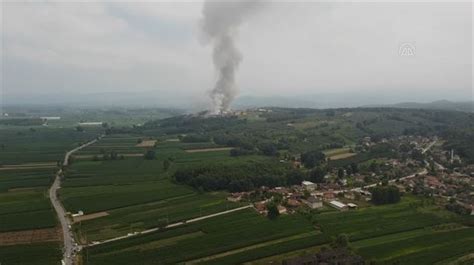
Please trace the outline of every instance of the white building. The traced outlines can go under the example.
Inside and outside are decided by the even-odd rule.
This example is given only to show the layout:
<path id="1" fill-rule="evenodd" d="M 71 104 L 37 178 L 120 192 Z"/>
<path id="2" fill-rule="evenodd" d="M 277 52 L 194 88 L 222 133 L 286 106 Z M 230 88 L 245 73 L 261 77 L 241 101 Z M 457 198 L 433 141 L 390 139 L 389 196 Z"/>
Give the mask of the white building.
<path id="1" fill-rule="evenodd" d="M 45 117 L 40 117 L 41 119 L 46 120 L 59 120 L 62 118 L 58 116 L 43 116 Z"/>
<path id="2" fill-rule="evenodd" d="M 83 216 L 84 215 L 83 211 L 79 210 L 81 211 L 79 211 L 75 214 L 72 214 L 72 217 L 76 217 Z"/>
<path id="3" fill-rule="evenodd" d="M 348 203 L 347 205 L 349 209 L 357 209 L 358 207 L 359 206 L 353 203 Z"/>
<path id="4" fill-rule="evenodd" d="M 314 183 L 310 181 L 304 181 L 303 180 L 302 185 L 306 190 L 311 191 L 315 190 L 317 188 L 317 184 Z"/>
<path id="5" fill-rule="evenodd" d="M 330 206 L 339 210 L 344 211 L 342 210 L 347 210 L 348 208 L 349 207 L 345 204 L 339 201 L 335 200 L 329 202 Z"/>

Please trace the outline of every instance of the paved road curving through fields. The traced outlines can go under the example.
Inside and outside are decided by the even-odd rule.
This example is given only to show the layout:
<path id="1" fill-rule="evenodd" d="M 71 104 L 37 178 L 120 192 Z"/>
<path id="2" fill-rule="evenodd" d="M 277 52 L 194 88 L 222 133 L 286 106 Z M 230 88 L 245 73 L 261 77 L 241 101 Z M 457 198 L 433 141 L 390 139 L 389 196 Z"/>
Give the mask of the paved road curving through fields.
<path id="1" fill-rule="evenodd" d="M 49 196 L 52 204 L 56 212 L 61 225 L 62 230 L 63 234 L 63 256 L 62 265 L 74 265 L 74 255 L 78 249 L 76 249 L 78 245 L 74 242 L 74 238 L 70 229 L 69 230 L 70 225 L 64 208 L 57 196 L 57 190 L 60 189 L 62 169 L 58 169 L 60 170 L 56 173 L 55 179 L 49 191 Z M 64 158 L 63 167 L 68 166 L 68 162 L 70 157 L 73 153 L 98 141 L 98 140 L 104 136 L 99 136 L 98 138 L 84 144 L 67 152 Z"/>

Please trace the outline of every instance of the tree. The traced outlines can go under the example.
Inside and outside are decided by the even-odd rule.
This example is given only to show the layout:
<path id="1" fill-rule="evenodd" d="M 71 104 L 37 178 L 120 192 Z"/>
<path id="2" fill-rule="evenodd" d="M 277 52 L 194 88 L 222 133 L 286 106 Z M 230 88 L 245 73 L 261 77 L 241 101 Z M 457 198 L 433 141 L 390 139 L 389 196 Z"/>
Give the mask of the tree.
<path id="1" fill-rule="evenodd" d="M 287 184 L 290 185 L 300 185 L 301 183 L 304 179 L 304 175 L 300 170 L 294 169 L 287 173 Z"/>
<path id="2" fill-rule="evenodd" d="M 354 174 L 359 172 L 358 164 L 357 164 L 354 162 L 353 161 L 350 165 L 352 173 Z"/>
<path id="3" fill-rule="evenodd" d="M 117 160 L 118 158 L 118 153 L 114 151 L 112 151 L 111 150 L 110 155 L 111 160 Z"/>
<path id="4" fill-rule="evenodd" d="M 372 194 L 372 202 L 375 204 L 387 204 L 396 203 L 400 201 L 400 193 L 397 187 L 395 186 L 389 185 L 387 186 L 377 186 L 370 189 L 370 191 Z"/>
<path id="5" fill-rule="evenodd" d="M 373 161 L 372 161 L 369 167 L 370 171 L 375 172 L 373 173 L 378 173 L 379 171 L 379 166 L 375 160 Z"/>
<path id="6" fill-rule="evenodd" d="M 262 144 L 259 149 L 260 149 L 263 154 L 267 156 L 277 156 L 278 152 L 278 151 L 277 147 L 273 144 L 272 143 L 268 143 L 266 144 Z"/>
<path id="7" fill-rule="evenodd" d="M 67 160 L 68 164 L 69 165 L 70 165 L 75 161 L 75 157 L 71 155 L 68 157 L 68 162 Z"/>
<path id="8" fill-rule="evenodd" d="M 273 202 L 268 202 L 266 206 L 268 212 L 267 216 L 268 218 L 273 220 L 277 218 L 279 215 L 279 213 L 277 205 Z"/>
<path id="9" fill-rule="evenodd" d="M 247 149 L 239 147 L 238 148 L 234 148 L 230 150 L 230 155 L 234 157 L 238 156 L 249 155 L 254 153 L 254 151 L 250 149 Z"/>
<path id="10" fill-rule="evenodd" d="M 345 173 L 344 175 L 344 169 L 340 168 L 339 167 L 338 172 L 337 174 L 339 179 L 345 178 L 344 177 Z"/>
<path id="11" fill-rule="evenodd" d="M 311 151 L 309 152 L 308 152 L 301 154 L 301 161 L 306 168 L 312 168 L 320 164 L 325 161 L 325 154 L 319 151 Z"/>
<path id="12" fill-rule="evenodd" d="M 316 183 L 320 183 L 324 182 L 324 178 L 327 172 L 324 168 L 320 167 L 316 167 L 316 168 L 312 170 L 309 174 L 309 177 L 311 181 Z"/>
<path id="13" fill-rule="evenodd" d="M 345 234 L 340 234 L 335 238 L 334 238 L 331 244 L 333 248 L 345 248 L 349 247 L 349 237 Z"/>
<path id="14" fill-rule="evenodd" d="M 412 159 L 422 162 L 424 160 L 424 156 L 421 150 L 416 149 L 412 151 Z"/>
<path id="15" fill-rule="evenodd" d="M 154 150 L 150 149 L 151 150 L 146 150 L 148 151 L 144 154 L 144 158 L 147 160 L 154 160 L 156 157 L 156 152 Z"/>
<path id="16" fill-rule="evenodd" d="M 170 167 L 171 163 L 168 159 L 165 159 L 163 162 L 163 169 L 166 171 L 168 171 L 169 167 Z"/>
<path id="17" fill-rule="evenodd" d="M 76 131 L 81 132 L 85 131 L 84 130 L 84 128 L 80 126 L 76 126 L 75 130 L 76 128 Z"/>

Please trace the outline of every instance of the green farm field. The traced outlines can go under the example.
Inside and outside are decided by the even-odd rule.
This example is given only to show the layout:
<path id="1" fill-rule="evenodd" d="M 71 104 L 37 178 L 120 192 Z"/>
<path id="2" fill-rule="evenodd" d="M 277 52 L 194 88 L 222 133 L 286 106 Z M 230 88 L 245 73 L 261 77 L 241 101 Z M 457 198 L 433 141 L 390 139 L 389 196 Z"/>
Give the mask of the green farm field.
<path id="1" fill-rule="evenodd" d="M 0 170 L 0 232 L 52 227 L 56 225 L 56 218 L 49 201 L 48 188 L 54 177 L 56 168 L 48 168 L 46 169 L 24 169 Z"/>
<path id="2" fill-rule="evenodd" d="M 78 146 L 79 143 L 88 141 L 98 136 L 102 131 L 98 128 L 89 128 L 82 132 L 76 131 L 73 127 L 67 128 L 53 128 L 38 126 L 29 128 L 8 126 L 0 129 L 2 136 L 0 143 L 2 146 L 2 150 L 0 153 L 0 163 L 5 164 L 19 164 L 35 162 L 54 162 L 62 160 L 65 152 Z"/>
<path id="3" fill-rule="evenodd" d="M 164 264 L 172 264 L 196 259 L 230 250 L 281 238 L 285 238 L 297 234 L 310 233 L 313 229 L 308 221 L 298 216 L 286 216 L 273 221 L 259 215 L 252 209 L 248 209 L 194 223 L 174 229 L 112 243 L 102 246 L 93 247 L 88 251 L 90 264 L 128 264 L 138 258 L 145 263 L 151 263 L 159 261 Z"/>
<path id="4" fill-rule="evenodd" d="M 471 242 L 472 236 L 470 231 L 472 228 L 464 226 L 465 218 L 460 218 L 442 209 L 438 209 L 428 204 L 422 199 L 410 196 L 406 196 L 399 204 L 382 206 L 374 206 L 356 211 L 342 212 L 328 212 L 315 215 L 312 219 L 321 230 L 323 236 L 317 240 L 313 238 L 304 238 L 249 250 L 206 261 L 201 264 L 267 264 L 271 262 L 279 262 L 288 257 L 302 255 L 313 252 L 329 243 L 333 237 L 341 233 L 349 235 L 351 245 L 357 253 L 367 259 L 382 263 L 388 263 L 404 261 L 400 264 L 429 264 L 435 262 L 437 257 L 445 259 L 471 253 L 474 249 L 474 245 L 466 245 L 453 252 L 449 244 L 440 243 L 447 240 L 450 234 L 457 235 L 463 234 L 463 236 L 454 236 L 449 239 L 454 243 L 460 237 L 462 241 Z M 445 254 L 436 256 L 427 263 L 419 263 L 423 256 L 429 255 L 430 250 L 427 246 L 432 242 L 440 242 L 432 247 Z M 385 253 L 371 249 L 381 244 L 387 244 Z M 416 241 L 427 240 L 429 236 L 434 239 L 426 242 L 425 246 L 417 248 Z"/>
<path id="5" fill-rule="evenodd" d="M 422 199 L 410 196 L 406 196 L 401 203 L 393 205 L 375 206 L 352 212 L 329 212 L 315 215 L 313 218 L 316 228 L 299 215 L 283 216 L 274 222 L 252 212 L 254 210 L 245 210 L 191 224 L 178 228 L 90 248 L 89 259 L 94 264 L 111 264 L 115 261 L 120 262 L 130 256 L 139 255 L 145 263 L 159 260 L 166 264 L 170 264 L 182 262 L 204 264 L 267 264 L 263 261 L 279 261 L 294 252 L 301 253 L 306 249 L 313 249 L 327 245 L 336 234 L 345 233 L 350 236 L 351 245 L 357 253 L 367 259 L 382 263 L 402 262 L 402 264 L 424 264 L 468 254 L 474 251 L 472 228 L 463 225 L 465 220 L 441 209 L 437 209 Z M 254 234 L 247 234 L 245 244 L 234 243 L 232 234 L 247 222 L 249 231 L 260 230 Z M 293 230 L 291 236 L 287 234 L 278 236 L 272 230 L 278 223 L 286 223 L 283 233 Z M 224 246 L 215 249 L 216 238 L 230 239 Z M 200 242 L 195 244 L 205 246 L 207 251 L 195 251 L 190 242 Z M 232 229 L 227 230 L 229 223 L 238 222 Z M 421 262 L 428 255 L 432 255 L 428 263 Z M 171 253 L 188 253 L 174 258 Z M 289 225 L 298 220 L 298 228 Z M 211 232 L 206 229 L 211 223 L 214 228 Z M 433 255 L 433 249 L 439 254 Z"/>
<path id="6" fill-rule="evenodd" d="M 73 127 L 62 128 L 53 126 L 0 126 L 0 137 L 0 234 L 6 232 L 14 232 L 21 236 L 23 231 L 31 232 L 37 229 L 54 228 L 58 225 L 56 214 L 51 205 L 48 190 L 58 170 L 57 164 L 63 159 L 65 152 L 74 148 L 79 144 L 95 138 L 101 133 L 100 129 L 90 128 L 80 132 Z M 61 255 L 61 241 L 43 242 L 33 242 L 26 245 L 23 237 L 17 245 L 11 243 L 7 246 L 0 246 L 0 263 L 10 265 L 48 264 L 55 265 L 60 264 Z"/>
<path id="7" fill-rule="evenodd" d="M 259 156 L 237 157 L 230 157 L 229 150 L 193 153 L 189 153 L 184 151 L 197 144 L 161 141 L 154 147 L 157 157 L 153 160 L 147 160 L 142 157 L 127 157 L 122 160 L 100 160 L 84 159 L 76 160 L 66 171 L 63 187 L 60 192 L 60 197 L 68 211 L 75 212 L 82 210 L 86 214 L 101 212 L 107 212 L 107 216 L 80 222 L 74 225 L 76 231 L 81 240 L 93 241 L 102 240 L 124 235 L 128 233 L 155 227 L 164 221 L 169 224 L 219 212 L 242 206 L 242 204 L 227 202 L 227 192 L 202 192 L 195 190 L 188 186 L 174 183 L 170 176 L 177 168 L 214 162 L 225 164 L 240 163 L 269 160 L 269 158 Z M 136 139 L 129 135 L 113 136 L 108 136 L 88 148 L 94 148 L 98 146 L 104 146 L 103 142 L 114 142 L 117 146 L 128 142 L 130 148 L 135 148 Z M 173 162 L 168 170 L 163 169 L 163 162 L 166 158 Z"/>
<path id="8" fill-rule="evenodd" d="M 56 217 L 49 200 L 47 189 L 43 189 L 38 189 L 0 193 L 0 232 L 34 229 L 53 227 L 57 224 Z"/>
<path id="9" fill-rule="evenodd" d="M 0 246 L 0 262 L 5 265 L 59 265 L 62 256 L 61 249 L 59 242 L 48 242 L 46 243 L 40 243 L 20 245 L 6 246 Z"/>

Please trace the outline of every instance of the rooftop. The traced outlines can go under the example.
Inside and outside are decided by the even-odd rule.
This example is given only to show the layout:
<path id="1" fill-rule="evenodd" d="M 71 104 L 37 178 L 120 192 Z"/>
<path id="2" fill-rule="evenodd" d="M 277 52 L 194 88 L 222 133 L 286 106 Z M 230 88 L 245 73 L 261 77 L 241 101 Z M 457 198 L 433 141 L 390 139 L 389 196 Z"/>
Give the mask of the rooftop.
<path id="1" fill-rule="evenodd" d="M 331 201 L 330 200 L 330 204 L 335 206 L 339 208 L 347 207 L 345 206 L 347 205 L 343 203 L 335 200 Z"/>

